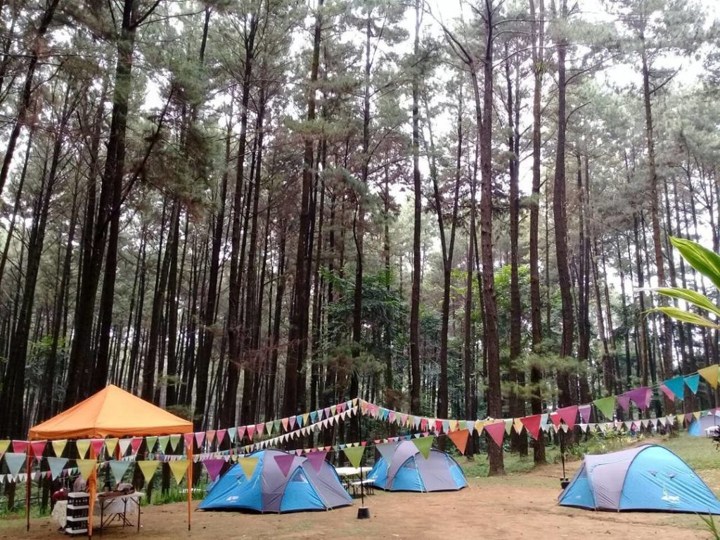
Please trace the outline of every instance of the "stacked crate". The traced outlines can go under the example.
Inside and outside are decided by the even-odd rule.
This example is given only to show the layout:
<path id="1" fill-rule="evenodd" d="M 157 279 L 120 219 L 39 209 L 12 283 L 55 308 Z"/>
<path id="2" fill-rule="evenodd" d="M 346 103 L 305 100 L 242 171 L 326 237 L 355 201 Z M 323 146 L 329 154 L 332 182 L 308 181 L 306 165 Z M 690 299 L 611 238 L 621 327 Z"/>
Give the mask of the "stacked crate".
<path id="1" fill-rule="evenodd" d="M 89 502 L 89 495 L 85 492 L 68 493 L 68 498 L 66 524 L 65 533 L 71 535 L 76 535 L 87 534 L 88 530 Z"/>

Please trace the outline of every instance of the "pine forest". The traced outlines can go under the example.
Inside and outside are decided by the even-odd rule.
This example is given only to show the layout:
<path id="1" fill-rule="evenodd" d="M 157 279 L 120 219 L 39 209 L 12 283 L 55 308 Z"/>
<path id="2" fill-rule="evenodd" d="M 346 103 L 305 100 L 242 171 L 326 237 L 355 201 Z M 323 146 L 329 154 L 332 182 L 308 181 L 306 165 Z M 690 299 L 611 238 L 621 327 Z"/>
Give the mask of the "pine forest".
<path id="1" fill-rule="evenodd" d="M 661 382 L 718 363 L 720 343 L 717 324 L 695 325 L 665 316 L 688 308 L 682 297 L 658 294 L 657 287 L 688 289 L 718 305 L 718 290 L 673 248 L 674 238 L 691 240 L 720 253 L 720 14 L 709 0 L 311 0 L 0 0 L 0 438 L 22 439 L 33 426 L 112 383 L 192 421 L 197 431 L 264 422 L 358 398 L 402 412 L 436 418 L 516 418 L 616 395 L 641 385 L 654 389 L 649 414 L 674 414 L 717 406 L 715 392 L 702 390 L 676 404 L 656 389 Z M 511 450 L 545 461 L 543 442 L 513 433 Z M 503 474 L 503 453 L 497 445 L 486 445 L 491 474 Z M 330 431 L 314 435 L 326 444 L 339 434 Z"/>

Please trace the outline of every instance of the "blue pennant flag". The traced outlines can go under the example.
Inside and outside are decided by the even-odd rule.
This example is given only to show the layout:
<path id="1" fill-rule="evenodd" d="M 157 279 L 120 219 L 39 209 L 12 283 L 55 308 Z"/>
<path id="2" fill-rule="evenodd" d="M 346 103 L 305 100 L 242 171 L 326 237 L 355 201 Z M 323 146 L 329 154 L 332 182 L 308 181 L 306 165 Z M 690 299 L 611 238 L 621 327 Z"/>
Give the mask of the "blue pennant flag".
<path id="1" fill-rule="evenodd" d="M 700 376 L 699 374 L 696 374 L 684 377 L 684 381 L 693 394 L 696 394 L 698 390 Z"/>
<path id="2" fill-rule="evenodd" d="M 680 400 L 684 400 L 684 386 L 685 382 L 683 376 L 680 376 L 664 381 L 665 386 L 675 395 L 676 399 Z"/>

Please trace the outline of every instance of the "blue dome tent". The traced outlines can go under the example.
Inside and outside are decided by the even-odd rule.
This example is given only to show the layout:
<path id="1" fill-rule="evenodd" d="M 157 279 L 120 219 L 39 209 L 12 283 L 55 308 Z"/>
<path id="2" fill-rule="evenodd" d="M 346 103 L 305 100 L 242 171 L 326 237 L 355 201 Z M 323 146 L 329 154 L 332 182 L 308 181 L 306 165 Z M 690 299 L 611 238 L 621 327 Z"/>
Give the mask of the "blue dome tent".
<path id="1" fill-rule="evenodd" d="M 269 512 L 277 513 L 313 510 L 328 510 L 333 508 L 352 504 L 352 499 L 342 485 L 333 467 L 325 461 L 317 465 L 310 462 L 308 458 L 276 450 L 264 450 L 250 455 L 258 460 L 251 477 L 247 479 L 240 464 L 235 464 L 220 478 L 214 483 L 199 507 L 203 510 L 250 510 L 264 513 Z"/>
<path id="2" fill-rule="evenodd" d="M 373 481 L 374 486 L 381 489 L 391 491 L 414 491 L 421 492 L 458 490 L 467 486 L 467 482 L 461 468 L 454 459 L 447 454 L 435 449 L 431 449 L 428 458 L 424 458 L 412 441 L 402 441 L 396 446 L 389 460 L 383 457 L 378 460 L 368 475 L 368 479 Z"/>
<path id="3" fill-rule="evenodd" d="M 703 437 L 708 436 L 706 430 L 711 427 L 720 426 L 720 412 L 712 411 L 706 415 L 702 416 L 698 419 L 694 419 L 688 429 L 688 434 L 694 436 Z"/>
<path id="4" fill-rule="evenodd" d="M 601 510 L 613 510 L 617 511 L 636 510 L 683 512 L 706 514 L 720 514 L 720 502 L 712 491 L 684 461 L 668 449 L 658 445 L 644 445 L 634 448 L 602 455 L 586 455 L 578 472 L 559 498 L 559 505 Z"/>

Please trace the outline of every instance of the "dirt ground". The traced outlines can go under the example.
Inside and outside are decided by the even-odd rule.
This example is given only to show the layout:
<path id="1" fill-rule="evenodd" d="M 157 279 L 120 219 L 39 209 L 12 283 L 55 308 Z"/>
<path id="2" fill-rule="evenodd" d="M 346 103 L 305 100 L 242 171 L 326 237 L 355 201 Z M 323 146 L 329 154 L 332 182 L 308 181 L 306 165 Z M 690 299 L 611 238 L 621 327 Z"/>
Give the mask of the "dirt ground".
<path id="1" fill-rule="evenodd" d="M 626 513 L 598 512 L 557 506 L 556 500 L 559 490 L 560 469 L 556 466 L 546 466 L 527 474 L 495 478 L 468 478 L 470 487 L 461 491 L 425 494 L 376 492 L 365 499 L 372 516 L 367 520 L 356 519 L 360 500 L 356 499 L 353 506 L 325 512 L 262 515 L 231 512 L 193 512 L 192 532 L 187 531 L 186 506 L 182 504 L 143 507 L 141 531 L 139 537 L 134 528 L 111 527 L 96 536 L 118 539 L 142 537 L 156 539 L 208 538 L 291 539 L 360 538 L 414 539 L 432 538 L 539 539 L 572 539 L 621 538 L 671 540 L 710 538 L 699 517 L 692 515 L 660 513 Z M 0 522 L 0 539 L 18 538 L 30 540 L 63 537 L 49 517 L 32 520 L 30 532 L 26 532 L 22 520 Z M 709 478 L 701 474 L 716 493 L 720 478 Z"/>

